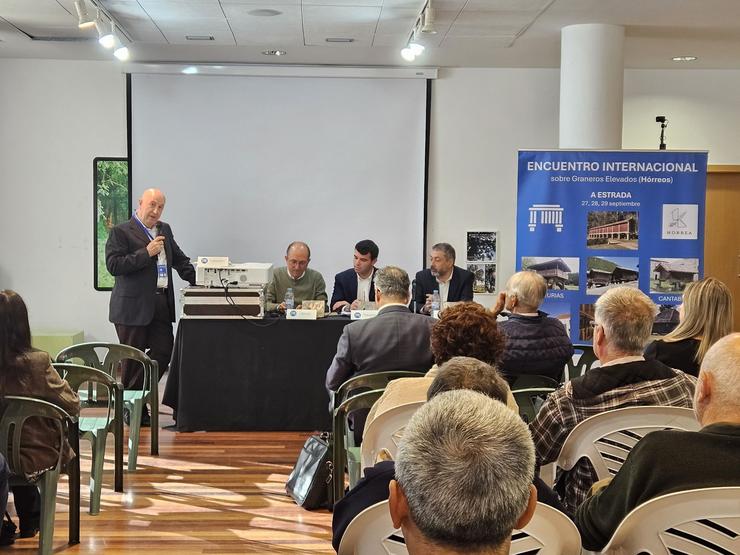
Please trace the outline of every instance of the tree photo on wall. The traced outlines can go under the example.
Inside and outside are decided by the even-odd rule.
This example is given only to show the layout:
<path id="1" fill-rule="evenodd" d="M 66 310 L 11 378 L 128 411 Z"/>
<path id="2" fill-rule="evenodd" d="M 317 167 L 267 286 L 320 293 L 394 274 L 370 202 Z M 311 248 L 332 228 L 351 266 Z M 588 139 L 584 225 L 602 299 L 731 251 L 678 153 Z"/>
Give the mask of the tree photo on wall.
<path id="1" fill-rule="evenodd" d="M 131 215 L 131 198 L 129 182 L 129 167 L 128 160 L 124 158 L 96 158 L 94 162 L 95 236 L 95 260 L 94 264 L 95 278 L 95 290 L 109 290 L 113 288 L 114 279 L 107 270 L 105 264 L 105 247 L 110 230 L 114 226 L 129 219 Z"/>

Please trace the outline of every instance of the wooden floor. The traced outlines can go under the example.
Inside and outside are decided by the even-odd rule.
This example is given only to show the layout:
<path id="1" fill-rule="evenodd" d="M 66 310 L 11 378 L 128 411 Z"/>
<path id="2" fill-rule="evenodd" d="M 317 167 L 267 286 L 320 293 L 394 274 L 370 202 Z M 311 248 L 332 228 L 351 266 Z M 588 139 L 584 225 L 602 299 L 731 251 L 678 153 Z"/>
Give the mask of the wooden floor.
<path id="1" fill-rule="evenodd" d="M 149 435 L 142 433 L 138 471 L 125 473 L 124 493 L 114 493 L 111 441 L 107 458 L 101 512 L 96 517 L 87 514 L 90 455 L 89 442 L 81 442 L 82 486 L 81 544 L 67 545 L 68 506 L 66 476 L 60 481 L 54 544 L 54 553 L 200 553 L 219 554 L 242 553 L 334 553 L 331 544 L 331 514 L 326 511 L 306 511 L 296 506 L 284 492 L 284 483 L 308 434 L 289 432 L 223 432 L 179 433 L 162 429 L 160 436 L 160 456 L 149 457 Z M 39 538 L 19 540 L 8 550 L 36 552 Z M 162 426 L 171 423 L 171 416 L 162 414 Z"/>

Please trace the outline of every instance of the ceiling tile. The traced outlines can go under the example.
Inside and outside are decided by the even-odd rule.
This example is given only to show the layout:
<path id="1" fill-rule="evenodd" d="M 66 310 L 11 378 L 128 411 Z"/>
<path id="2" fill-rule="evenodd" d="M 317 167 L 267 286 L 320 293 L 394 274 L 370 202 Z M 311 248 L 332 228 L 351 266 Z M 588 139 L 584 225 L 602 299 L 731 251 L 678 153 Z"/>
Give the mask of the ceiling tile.
<path id="1" fill-rule="evenodd" d="M 418 16 L 418 11 L 415 9 L 408 9 L 388 8 L 384 6 L 381 12 L 380 19 L 374 36 L 373 46 L 384 46 L 403 47 L 405 44 Z"/>
<path id="2" fill-rule="evenodd" d="M 252 45 L 277 47 L 292 46 L 304 46 L 303 29 L 300 6 L 269 3 L 263 0 L 263 4 L 249 4 L 241 2 L 223 2 L 222 5 L 227 18 L 239 46 Z M 272 16 L 252 16 L 248 12 L 257 9 L 274 9 L 280 11 L 280 15 Z"/>
<path id="3" fill-rule="evenodd" d="M 475 12 L 465 9 L 457 18 L 452 25 L 448 33 L 448 37 L 482 37 L 515 36 L 524 28 L 531 23 L 536 16 L 533 12 L 525 13 Z"/>

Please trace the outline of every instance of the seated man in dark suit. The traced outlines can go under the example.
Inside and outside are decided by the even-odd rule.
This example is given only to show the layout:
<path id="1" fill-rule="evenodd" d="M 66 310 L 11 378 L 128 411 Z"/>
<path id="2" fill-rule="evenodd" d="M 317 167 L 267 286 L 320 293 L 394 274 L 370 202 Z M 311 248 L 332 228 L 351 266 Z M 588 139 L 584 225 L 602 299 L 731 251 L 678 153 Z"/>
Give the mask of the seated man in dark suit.
<path id="1" fill-rule="evenodd" d="M 365 302 L 375 302 L 374 286 L 373 282 L 376 270 L 375 266 L 379 253 L 379 247 L 372 241 L 368 239 L 357 242 L 355 246 L 353 267 L 342 272 L 336 274 L 330 306 L 333 312 L 340 312 L 344 310 L 355 310 L 363 307 Z"/>
<path id="2" fill-rule="evenodd" d="M 430 342 L 432 320 L 415 314 L 408 309 L 410 281 L 407 273 L 398 267 L 388 266 L 377 271 L 375 278 L 375 298 L 380 311 L 375 318 L 355 321 L 346 326 L 338 342 L 336 354 L 326 375 L 326 386 L 329 390 L 336 391 L 342 383 L 353 376 L 361 374 L 394 370 L 406 370 L 426 372 L 432 364 L 432 356 Z"/>
<path id="3" fill-rule="evenodd" d="M 416 283 L 414 301 L 415 311 L 431 315 L 432 295 L 435 290 L 439 291 L 441 307 L 447 302 L 473 301 L 473 289 L 474 275 L 470 272 L 455 265 L 456 254 L 454 249 L 449 243 L 440 243 L 433 245 L 430 257 L 430 268 L 417 272 L 415 279 Z"/>
<path id="4" fill-rule="evenodd" d="M 709 487 L 740 486 L 740 366 L 740 332 L 722 338 L 710 348 L 702 362 L 694 398 L 694 410 L 702 427 L 698 432 L 674 430 L 656 431 L 648 434 L 633 448 L 619 472 L 605 488 L 586 500 L 578 509 L 575 520 L 581 534 L 584 549 L 600 550 L 605 546 L 620 523 L 629 512 L 646 501 L 669 493 Z"/>

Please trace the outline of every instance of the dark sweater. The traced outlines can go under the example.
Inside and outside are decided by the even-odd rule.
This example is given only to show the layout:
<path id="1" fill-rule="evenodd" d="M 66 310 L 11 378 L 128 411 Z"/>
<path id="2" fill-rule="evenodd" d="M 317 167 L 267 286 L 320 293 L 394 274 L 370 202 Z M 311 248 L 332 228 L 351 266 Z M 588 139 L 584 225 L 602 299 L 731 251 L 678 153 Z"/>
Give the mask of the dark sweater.
<path id="1" fill-rule="evenodd" d="M 559 320 L 549 317 L 543 311 L 538 311 L 538 316 L 524 316 L 510 313 L 508 320 L 499 322 L 499 328 L 506 337 L 506 342 L 501 361 L 501 372 L 511 384 L 518 375 L 543 375 L 561 382 L 565 364 L 573 355 L 573 347 L 565 328 Z"/>
<path id="2" fill-rule="evenodd" d="M 644 354 L 645 359 L 649 360 L 653 359 L 662 362 L 668 366 L 682 371 L 693 376 L 698 377 L 699 369 L 699 364 L 695 358 L 701 341 L 691 338 L 678 341 L 672 341 L 657 340 L 650 343 L 646 348 Z"/>
<path id="3" fill-rule="evenodd" d="M 621 469 L 607 487 L 581 504 L 577 511 L 575 520 L 581 534 L 584 550 L 601 550 L 607 543 L 620 523 L 628 513 L 642 503 L 659 496 L 670 493 L 708 487 L 740 486 L 740 424 L 718 423 L 704 427 L 698 432 L 673 430 L 652 432 L 639 441 L 630 453 Z"/>

